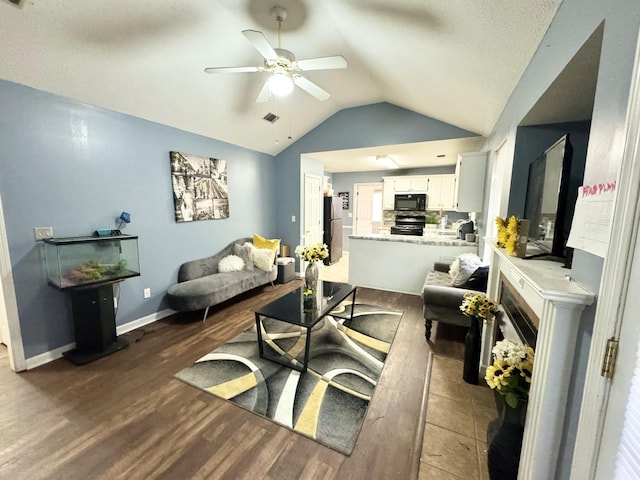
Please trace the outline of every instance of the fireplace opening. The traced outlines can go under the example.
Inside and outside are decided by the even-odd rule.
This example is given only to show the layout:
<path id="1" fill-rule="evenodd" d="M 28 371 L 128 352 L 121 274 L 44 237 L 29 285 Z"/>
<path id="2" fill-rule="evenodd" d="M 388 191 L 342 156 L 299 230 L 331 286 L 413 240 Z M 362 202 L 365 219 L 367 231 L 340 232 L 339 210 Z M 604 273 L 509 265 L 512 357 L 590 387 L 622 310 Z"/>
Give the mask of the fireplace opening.
<path id="1" fill-rule="evenodd" d="M 501 282 L 500 293 L 500 304 L 503 315 L 503 322 L 507 323 L 514 330 L 521 342 L 530 346 L 534 349 L 536 348 L 538 318 L 529 307 L 509 282 L 503 277 Z"/>

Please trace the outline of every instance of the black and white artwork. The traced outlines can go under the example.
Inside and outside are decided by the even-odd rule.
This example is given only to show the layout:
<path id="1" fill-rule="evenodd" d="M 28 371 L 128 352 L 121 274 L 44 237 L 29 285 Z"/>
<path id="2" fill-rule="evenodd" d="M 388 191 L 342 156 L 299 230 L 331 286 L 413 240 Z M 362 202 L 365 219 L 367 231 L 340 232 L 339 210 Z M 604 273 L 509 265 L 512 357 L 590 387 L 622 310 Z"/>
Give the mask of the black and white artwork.
<path id="1" fill-rule="evenodd" d="M 342 207 L 344 210 L 348 210 L 349 208 L 349 196 L 350 198 L 349 192 L 339 192 L 338 194 L 342 199 Z"/>
<path id="2" fill-rule="evenodd" d="M 185 222 L 229 218 L 229 213 L 226 160 L 192 155 L 179 152 L 170 151 L 170 159 L 176 222 Z"/>

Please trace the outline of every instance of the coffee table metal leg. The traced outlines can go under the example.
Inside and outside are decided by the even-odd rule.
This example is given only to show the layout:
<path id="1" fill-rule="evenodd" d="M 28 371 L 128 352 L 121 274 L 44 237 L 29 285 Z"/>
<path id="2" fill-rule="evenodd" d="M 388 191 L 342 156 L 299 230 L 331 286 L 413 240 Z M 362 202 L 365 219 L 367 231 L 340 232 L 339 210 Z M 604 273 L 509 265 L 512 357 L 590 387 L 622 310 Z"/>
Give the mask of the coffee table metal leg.
<path id="1" fill-rule="evenodd" d="M 356 293 L 357 288 L 354 288 L 352 296 L 351 307 L 350 320 L 354 319 L 353 318 L 354 307 L 355 303 Z"/>
<path id="2" fill-rule="evenodd" d="M 305 345 L 304 360 L 303 367 L 301 371 L 302 373 L 306 373 L 309 359 L 310 344 L 311 332 L 311 327 L 306 327 L 306 338 Z"/>
<path id="3" fill-rule="evenodd" d="M 259 350 L 259 354 L 261 358 L 264 356 L 263 339 L 261 329 L 262 331 L 261 324 L 260 316 L 257 312 L 255 315 L 256 323 L 256 327 L 258 340 Z"/>

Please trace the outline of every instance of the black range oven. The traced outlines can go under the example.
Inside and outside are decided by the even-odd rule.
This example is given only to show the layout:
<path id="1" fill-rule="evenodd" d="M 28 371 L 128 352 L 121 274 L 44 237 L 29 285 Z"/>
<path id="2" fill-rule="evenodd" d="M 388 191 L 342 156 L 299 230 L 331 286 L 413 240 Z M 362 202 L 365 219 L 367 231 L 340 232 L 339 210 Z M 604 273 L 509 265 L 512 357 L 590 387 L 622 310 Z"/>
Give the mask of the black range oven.
<path id="1" fill-rule="evenodd" d="M 396 216 L 395 225 L 391 226 L 390 231 L 391 234 L 422 236 L 425 224 L 425 216 L 417 215 L 402 215 L 400 214 Z"/>

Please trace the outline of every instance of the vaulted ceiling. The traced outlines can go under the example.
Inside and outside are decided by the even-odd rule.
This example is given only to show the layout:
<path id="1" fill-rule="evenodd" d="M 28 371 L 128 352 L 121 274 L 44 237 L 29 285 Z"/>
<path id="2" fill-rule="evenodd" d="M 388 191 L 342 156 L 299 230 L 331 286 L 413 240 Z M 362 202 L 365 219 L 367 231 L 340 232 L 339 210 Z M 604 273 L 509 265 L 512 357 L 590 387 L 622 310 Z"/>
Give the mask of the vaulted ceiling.
<path id="1" fill-rule="evenodd" d="M 380 102 L 388 102 L 481 135 L 489 134 L 539 44 L 561 0 L 491 0 L 485 1 L 449 0 L 0 0 L 0 29 L 4 40 L 0 44 L 0 78 L 274 155 L 341 109 Z M 270 13 L 273 6 L 286 7 L 288 15 L 282 26 L 281 45 L 301 59 L 342 54 L 348 61 L 348 69 L 304 72 L 305 76 L 332 95 L 323 102 L 296 88 L 288 100 L 254 102 L 268 73 L 205 74 L 204 67 L 261 65 L 262 57 L 240 31 L 250 29 L 262 31 L 272 46 L 277 46 L 277 24 Z M 273 125 L 262 118 L 272 112 L 281 118 Z"/>

